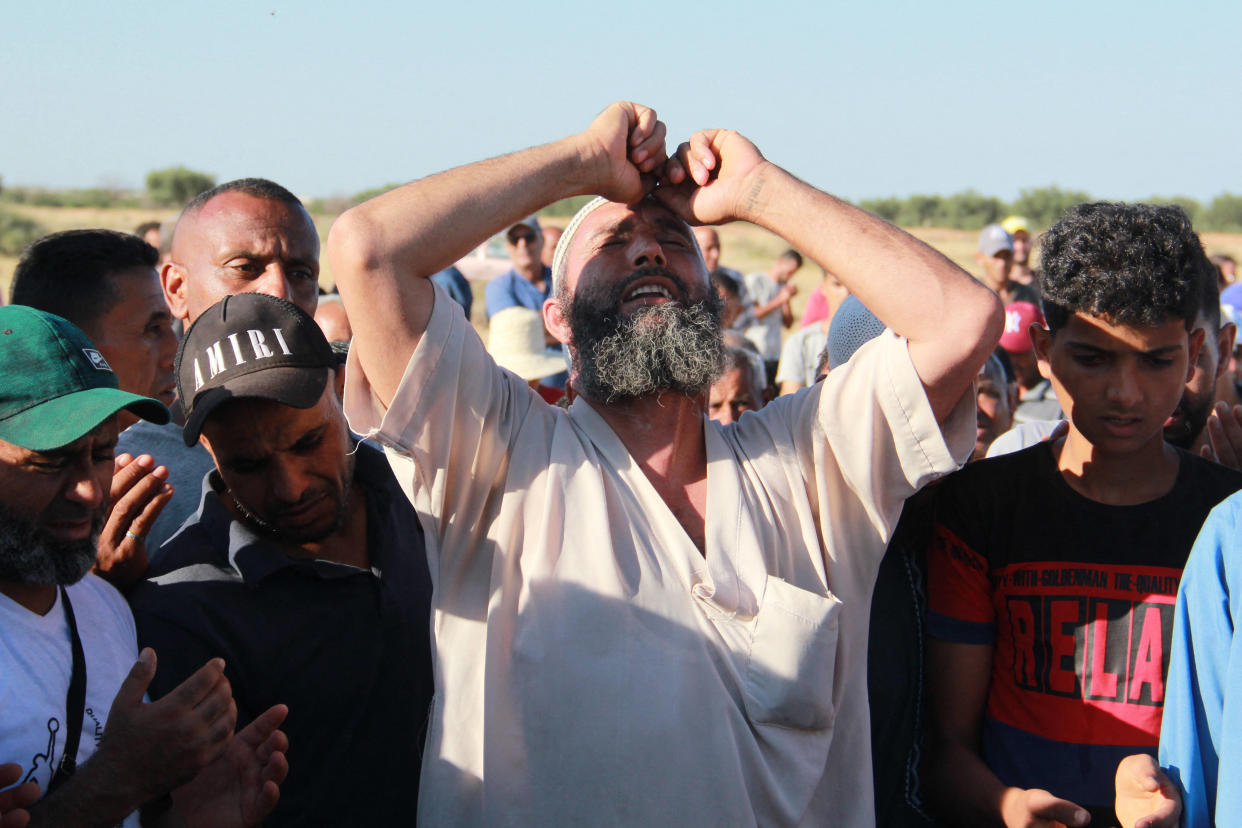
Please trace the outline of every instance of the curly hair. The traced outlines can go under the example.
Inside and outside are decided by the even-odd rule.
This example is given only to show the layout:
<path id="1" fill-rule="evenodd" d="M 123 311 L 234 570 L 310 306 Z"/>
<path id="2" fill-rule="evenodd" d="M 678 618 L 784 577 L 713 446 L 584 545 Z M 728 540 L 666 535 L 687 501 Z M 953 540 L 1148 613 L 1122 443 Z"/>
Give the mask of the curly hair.
<path id="1" fill-rule="evenodd" d="M 1184 210 L 1176 205 L 1129 204 L 1100 202 L 1079 204 L 1069 210 L 1044 236 L 1041 243 L 1041 287 L 1045 318 L 1051 331 L 1058 331 L 1075 312 L 1106 318 L 1110 323 L 1141 326 L 1159 325 L 1171 320 L 1181 320 L 1190 331 L 1204 299 L 1204 280 L 1216 281 L 1211 266 Z"/>

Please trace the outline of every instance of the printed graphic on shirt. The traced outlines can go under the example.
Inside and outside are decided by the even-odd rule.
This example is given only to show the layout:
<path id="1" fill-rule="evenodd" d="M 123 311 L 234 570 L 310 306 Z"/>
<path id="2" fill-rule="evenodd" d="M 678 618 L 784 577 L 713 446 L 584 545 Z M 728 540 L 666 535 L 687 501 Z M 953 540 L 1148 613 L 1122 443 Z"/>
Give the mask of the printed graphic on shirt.
<path id="1" fill-rule="evenodd" d="M 41 768 L 48 768 L 54 775 L 56 767 L 56 748 L 57 734 L 60 728 L 60 723 L 57 718 L 52 717 L 47 720 L 48 741 L 44 752 L 38 753 L 33 756 L 29 764 L 30 770 L 23 780 L 22 784 L 32 781 L 37 781 L 37 775 Z"/>
<path id="2" fill-rule="evenodd" d="M 1052 739 L 1083 744 L 1156 744 L 1170 651 L 1174 602 L 1181 571 L 1175 568 L 1094 563 L 1024 562 L 987 571 L 987 562 L 945 526 L 937 526 L 932 552 L 937 586 L 948 577 L 958 585 L 948 601 L 943 590 L 933 590 L 931 628 L 938 637 L 972 643 L 994 636 L 992 690 L 989 694 L 988 715 L 1005 724 Z"/>

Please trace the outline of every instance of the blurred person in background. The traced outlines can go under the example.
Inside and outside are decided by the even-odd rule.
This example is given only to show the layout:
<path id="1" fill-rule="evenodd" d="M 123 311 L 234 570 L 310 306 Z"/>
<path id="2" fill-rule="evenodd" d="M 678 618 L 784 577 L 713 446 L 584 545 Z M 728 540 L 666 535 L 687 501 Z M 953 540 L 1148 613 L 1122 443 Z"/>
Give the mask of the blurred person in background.
<path id="1" fill-rule="evenodd" d="M 1038 276 L 1030 265 L 1033 243 L 1028 220 L 1022 216 L 1011 215 L 1002 221 L 1001 225 L 1010 235 L 1013 241 L 1013 266 L 1009 276 L 1010 281 L 1018 285 L 1030 286 L 1034 290 L 1038 291 Z"/>
<path id="2" fill-rule="evenodd" d="M 796 251 L 789 249 L 780 254 L 767 273 L 758 272 L 748 274 L 743 278 L 747 292 L 754 306 L 753 311 L 756 322 L 745 331 L 746 336 L 757 348 L 765 364 L 765 387 L 773 386 L 781 352 L 782 331 L 792 326 L 794 319 L 790 300 L 797 292 L 797 286 L 791 281 L 802 265 L 802 257 Z"/>
<path id="3" fill-rule="evenodd" d="M 759 411 L 768 401 L 768 391 L 764 378 L 763 362 L 748 341 L 729 343 L 730 334 L 736 336 L 736 332 L 726 332 L 725 354 L 722 373 L 709 388 L 707 413 L 709 418 L 725 426 L 737 422 L 745 411 Z"/>

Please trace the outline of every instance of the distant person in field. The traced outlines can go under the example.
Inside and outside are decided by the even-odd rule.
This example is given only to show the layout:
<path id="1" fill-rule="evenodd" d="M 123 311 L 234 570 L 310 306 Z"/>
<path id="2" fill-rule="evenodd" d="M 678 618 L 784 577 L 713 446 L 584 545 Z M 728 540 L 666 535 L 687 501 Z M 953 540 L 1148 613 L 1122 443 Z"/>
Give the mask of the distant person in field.
<path id="1" fill-rule="evenodd" d="M 722 303 L 721 318 L 723 330 L 733 330 L 741 333 L 753 325 L 754 319 L 752 308 L 747 304 L 745 291 L 740 281 L 721 268 L 711 272 L 710 283 L 715 289 Z"/>
<path id="2" fill-rule="evenodd" d="M 779 395 L 792 393 L 815 382 L 820 355 L 824 353 L 832 320 L 837 312 L 844 306 L 850 295 L 849 291 L 830 271 L 824 270 L 820 285 L 812 294 L 807 306 L 807 318 L 814 314 L 816 321 L 808 326 L 804 320 L 802 328 L 787 337 L 783 345 L 774 381 Z M 812 304 L 817 301 L 822 302 L 818 309 L 813 310 Z"/>
<path id="3" fill-rule="evenodd" d="M 1015 301 L 1006 306 L 1006 326 L 1000 344 L 1007 354 L 1017 382 L 1018 401 L 1014 414 L 1014 423 L 1055 420 L 1061 417 L 1062 408 L 1051 379 L 1043 375 L 1034 346 L 1031 331 L 1032 325 L 1044 325 L 1044 317 L 1038 306 L 1024 301 Z"/>
<path id="4" fill-rule="evenodd" d="M 1034 287 L 1016 282 L 1011 279 L 1014 260 L 1014 238 L 999 224 L 989 224 L 980 232 L 975 259 L 982 271 L 982 281 L 1001 297 L 1002 301 L 1008 304 L 1017 301 L 1025 301 L 1038 306 L 1039 302 L 1039 292 Z"/>
<path id="5" fill-rule="evenodd" d="M 744 278 L 745 287 L 753 305 L 753 312 L 756 322 L 745 331 L 747 338 L 754 343 L 765 363 L 765 387 L 773 384 L 781 353 L 782 335 L 783 330 L 792 326 L 794 319 L 790 301 L 797 292 L 797 286 L 791 281 L 802 265 L 802 256 L 790 248 L 779 255 L 766 273 L 758 272 L 747 274 Z"/>
<path id="6" fill-rule="evenodd" d="M 12 288 L 13 302 L 57 315 L 75 324 L 87 335 L 115 374 L 120 389 L 171 405 L 175 397 L 174 362 L 178 343 L 156 270 L 157 251 L 135 235 L 104 229 L 68 230 L 42 237 L 25 250 L 15 270 Z M 197 487 L 197 481 L 188 480 L 156 462 L 147 452 L 117 454 L 109 495 L 111 504 L 107 523 L 99 536 L 96 572 L 121 589 L 131 585 L 146 572 L 149 553 L 159 546 L 148 538 L 174 494 L 174 487 Z M 122 409 L 117 416 L 118 430 L 160 427 Z"/>
<path id="7" fill-rule="evenodd" d="M 830 318 L 843 301 L 850 293 L 835 276 L 827 271 L 823 271 L 820 282 L 808 297 L 800 327 L 805 328 L 813 324 Z"/>
<path id="8" fill-rule="evenodd" d="M 1164 424 L 1174 411 L 1193 372 L 1205 333 L 1194 325 L 1205 283 L 1215 278 L 1185 213 L 1179 207 L 1099 203 L 1074 206 L 1043 238 L 1041 268 L 1046 326 L 1031 327 L 1036 349 L 1069 416 L 1068 434 L 1009 455 L 975 463 L 945 481 L 937 495 L 934 537 L 928 555 L 928 675 L 931 727 L 923 788 L 944 821 L 957 825 L 1113 825 L 1116 770 L 1124 757 L 1143 752 L 1153 755 L 1158 741 L 1177 584 L 1198 527 L 1214 505 L 1242 486 L 1242 474 L 1170 445 L 1164 440 Z"/>
<path id="9" fill-rule="evenodd" d="M 145 242 L 158 251 L 161 247 L 162 242 L 161 223 L 157 221 L 149 221 L 139 225 L 134 229 L 134 234 L 142 238 Z"/>
<path id="10" fill-rule="evenodd" d="M 170 260 L 162 265 L 160 275 L 165 301 L 174 316 L 187 327 L 210 306 L 226 295 L 255 292 L 287 299 L 313 316 L 319 301 L 319 236 L 310 215 L 295 195 L 280 185 L 266 179 L 248 178 L 223 183 L 195 197 L 183 208 L 173 233 Z M 148 558 L 154 564 L 160 547 L 199 506 L 203 478 L 213 467 L 210 456 L 201 446 L 186 447 L 178 421 L 179 407 L 174 407 L 174 422 L 163 427 L 143 422 L 121 433 L 117 449 L 135 456 L 149 454 L 167 467 L 174 482 L 174 495 L 146 539 Z"/>
<path id="11" fill-rule="evenodd" d="M 550 268 L 556 247 L 563 233 L 561 228 L 554 226 L 549 226 L 541 228 L 544 235 L 544 245 L 541 259 L 544 265 Z"/>
<path id="12" fill-rule="evenodd" d="M 486 311 L 489 319 L 504 308 L 519 306 L 538 311 L 552 295 L 553 285 L 550 267 L 543 264 L 542 251 L 544 246 L 543 231 L 536 217 L 531 215 L 508 228 L 504 234 L 512 268 L 489 282 L 485 290 Z M 545 330 L 545 346 L 549 354 L 554 356 L 561 353 L 560 344 L 552 334 Z M 546 384 L 563 390 L 568 377 L 564 371 L 546 379 Z"/>
<path id="13" fill-rule="evenodd" d="M 759 354 L 747 345 L 740 344 L 726 345 L 722 373 L 711 385 L 708 396 L 708 417 L 722 425 L 736 423 L 744 412 L 760 410 L 768 400 L 767 389 L 762 361 Z"/>
<path id="14" fill-rule="evenodd" d="M 1038 275 L 1031 266 L 1030 259 L 1033 247 L 1033 241 L 1028 220 L 1022 216 L 1011 215 L 1002 221 L 1001 225 L 1010 235 L 1013 241 L 1013 266 L 1008 279 L 1016 285 L 1027 286 L 1038 292 Z"/>
<path id="15" fill-rule="evenodd" d="M 457 266 L 450 265 L 430 277 L 432 281 L 444 288 L 451 298 L 460 305 L 467 320 L 471 318 L 473 307 L 473 292 L 469 281 Z"/>
<path id="16" fill-rule="evenodd" d="M 1233 257 L 1227 254 L 1215 254 L 1209 258 L 1218 269 L 1220 273 L 1221 289 L 1233 284 L 1237 281 L 1236 270 L 1236 263 Z"/>
<path id="17" fill-rule="evenodd" d="M 339 294 L 332 293 L 320 297 L 314 316 L 314 320 L 319 326 L 329 342 L 348 341 L 353 337 L 347 314 Z"/>

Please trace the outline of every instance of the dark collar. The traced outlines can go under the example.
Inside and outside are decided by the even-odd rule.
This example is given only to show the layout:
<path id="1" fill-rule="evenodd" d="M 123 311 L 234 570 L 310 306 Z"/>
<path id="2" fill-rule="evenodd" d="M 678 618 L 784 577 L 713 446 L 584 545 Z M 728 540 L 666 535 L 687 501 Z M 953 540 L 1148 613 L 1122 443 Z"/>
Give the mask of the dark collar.
<path id="1" fill-rule="evenodd" d="M 204 477 L 201 502 L 196 520 L 211 549 L 213 563 L 235 570 L 247 585 L 256 586 L 272 574 L 287 569 L 295 569 L 322 579 L 350 577 L 364 571 L 352 566 L 329 561 L 293 557 L 285 553 L 266 536 L 235 516 L 223 500 L 229 496 L 217 471 L 213 469 Z M 368 522 L 367 542 L 372 575 L 381 577 L 385 566 L 384 551 L 386 544 L 372 542 L 379 517 L 387 512 L 397 484 L 383 454 L 365 443 L 355 442 L 356 460 L 353 484 L 365 491 Z"/>

